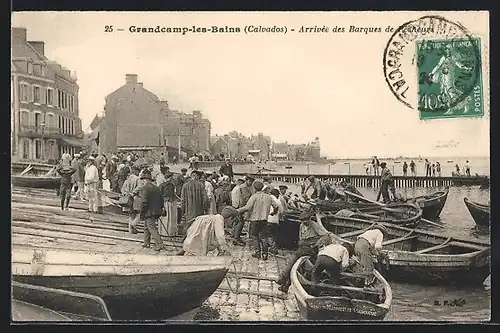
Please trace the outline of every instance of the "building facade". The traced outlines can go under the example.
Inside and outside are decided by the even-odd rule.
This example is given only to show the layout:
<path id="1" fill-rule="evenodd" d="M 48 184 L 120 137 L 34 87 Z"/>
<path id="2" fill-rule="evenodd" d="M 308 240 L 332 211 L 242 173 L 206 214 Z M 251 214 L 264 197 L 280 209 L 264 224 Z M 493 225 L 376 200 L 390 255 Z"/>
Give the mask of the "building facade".
<path id="1" fill-rule="evenodd" d="M 79 90 L 76 75 L 57 63 L 48 59 L 45 55 L 45 45 L 43 41 L 28 41 L 26 28 L 11 28 L 11 36 L 12 40 L 11 49 L 11 143 L 12 161 L 20 161 L 53 162 L 58 160 L 63 153 L 74 154 L 84 147 L 81 121 L 79 117 L 78 96 Z"/>
<path id="2" fill-rule="evenodd" d="M 200 111 L 194 111 L 190 114 L 170 109 L 167 101 L 161 100 L 155 94 L 144 88 L 143 82 L 138 82 L 138 74 L 126 74 L 125 84 L 107 96 L 105 100 L 104 114 L 98 125 L 98 134 L 94 133 L 93 138 L 98 138 L 99 151 L 114 153 L 121 151 L 143 151 L 163 153 L 171 160 L 175 156 L 179 158 L 184 158 L 196 153 L 205 153 L 210 151 L 210 137 L 211 125 L 209 120 L 204 118 Z M 178 156 L 180 151 L 182 156 Z"/>

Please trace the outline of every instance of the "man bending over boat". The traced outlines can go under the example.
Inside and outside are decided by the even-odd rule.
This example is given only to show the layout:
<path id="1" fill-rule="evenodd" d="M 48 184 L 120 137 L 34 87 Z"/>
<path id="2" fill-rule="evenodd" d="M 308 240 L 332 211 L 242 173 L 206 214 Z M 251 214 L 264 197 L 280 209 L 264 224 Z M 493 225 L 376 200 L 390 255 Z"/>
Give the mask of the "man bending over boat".
<path id="1" fill-rule="evenodd" d="M 382 241 L 388 236 L 387 229 L 381 225 L 373 225 L 370 229 L 358 236 L 357 240 L 354 246 L 354 252 L 362 267 L 362 273 L 365 277 L 365 286 L 369 286 L 373 282 L 375 278 L 373 274 L 374 267 L 373 254 L 379 257 L 385 256 L 385 252 L 382 251 Z"/>
<path id="2" fill-rule="evenodd" d="M 237 216 L 239 212 L 234 208 L 229 206 L 225 206 L 220 214 L 210 215 L 204 215 L 196 217 L 191 225 L 187 230 L 186 237 L 183 243 L 183 249 L 176 255 L 197 256 L 206 256 L 211 251 L 218 249 L 219 254 L 229 254 L 224 233 L 224 220 Z"/>
<path id="3" fill-rule="evenodd" d="M 339 244 L 332 243 L 331 237 L 323 237 L 319 245 L 320 249 L 318 253 L 317 259 L 312 271 L 311 281 L 314 283 L 320 282 L 321 275 L 325 270 L 329 276 L 329 283 L 334 285 L 339 284 L 341 272 L 349 267 L 350 263 L 350 258 L 353 253 L 352 245 L 346 242 Z"/>
<path id="4" fill-rule="evenodd" d="M 302 256 L 310 256 L 313 263 L 315 261 L 318 251 L 318 241 L 323 237 L 329 237 L 328 231 L 319 223 L 310 219 L 315 213 L 313 212 L 303 212 L 298 216 L 302 223 L 301 223 L 299 231 L 299 248 L 287 259 L 287 263 L 285 269 L 281 273 L 276 283 L 280 285 L 279 290 L 286 293 L 290 286 L 290 273 L 294 263 Z"/>

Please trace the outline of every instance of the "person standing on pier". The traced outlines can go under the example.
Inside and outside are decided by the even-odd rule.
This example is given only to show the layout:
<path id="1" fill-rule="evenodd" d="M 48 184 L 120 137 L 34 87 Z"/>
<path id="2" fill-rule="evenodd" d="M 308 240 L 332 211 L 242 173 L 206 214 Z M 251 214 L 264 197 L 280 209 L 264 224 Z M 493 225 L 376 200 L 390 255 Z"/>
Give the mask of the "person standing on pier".
<path id="1" fill-rule="evenodd" d="M 435 177 L 436 175 L 436 167 L 434 163 L 433 162 L 431 167 L 432 173 L 432 177 Z"/>
<path id="2" fill-rule="evenodd" d="M 415 166 L 416 168 L 415 162 L 412 160 L 410 163 L 410 168 L 411 176 L 414 177 L 416 176 L 416 171 Z"/>
<path id="3" fill-rule="evenodd" d="M 72 177 L 73 183 L 76 184 L 77 188 L 73 198 L 76 199 L 84 200 L 84 182 L 85 170 L 82 159 L 80 154 L 75 154 L 74 157 L 75 157 L 72 162 L 72 168 L 76 170 Z"/>
<path id="4" fill-rule="evenodd" d="M 165 168 L 163 168 L 165 181 L 160 184 L 159 187 L 161 193 L 164 201 L 165 216 L 160 218 L 161 222 L 159 225 L 159 234 L 162 236 L 177 236 L 177 197 L 175 193 L 175 185 L 172 178 L 174 174 L 167 172 Z"/>
<path id="5" fill-rule="evenodd" d="M 380 189 L 383 199 L 384 203 L 390 203 L 389 189 L 395 198 L 396 195 L 395 192 L 394 182 L 392 176 L 392 175 L 385 162 L 382 162 L 380 165 L 382 169 L 381 176 L 381 189 Z"/>
<path id="6" fill-rule="evenodd" d="M 440 162 L 436 162 L 436 170 L 438 177 L 441 177 L 441 167 Z"/>
<path id="7" fill-rule="evenodd" d="M 380 163 L 378 158 L 376 157 L 378 156 L 374 156 L 372 160 L 372 166 L 374 171 L 374 175 L 377 176 L 379 175 L 379 169 Z"/>
<path id="8" fill-rule="evenodd" d="M 224 164 L 220 166 L 219 172 L 221 176 L 221 177 L 225 176 L 229 177 L 229 180 L 232 181 L 234 176 L 233 168 L 229 158 L 226 158 Z"/>
<path id="9" fill-rule="evenodd" d="M 201 171 L 193 170 L 191 173 L 191 178 L 182 186 L 181 195 L 181 208 L 182 212 L 185 216 L 185 226 L 184 230 L 188 229 L 190 224 L 197 217 L 205 214 L 205 209 L 208 203 L 208 199 L 206 191 L 204 182 L 200 181 Z"/>
<path id="10" fill-rule="evenodd" d="M 97 213 L 99 208 L 98 203 L 98 197 L 99 193 L 98 189 L 99 183 L 99 173 L 97 168 L 95 164 L 95 157 L 89 155 L 87 168 L 86 168 L 84 180 L 87 187 L 88 195 L 89 208 L 89 212 Z"/>
<path id="11" fill-rule="evenodd" d="M 248 212 L 247 220 L 250 222 L 249 232 L 252 245 L 254 252 L 251 257 L 259 259 L 267 260 L 269 248 L 267 230 L 267 221 L 271 207 L 275 208 L 270 215 L 275 215 L 278 211 L 278 205 L 274 202 L 269 194 L 262 191 L 264 186 L 262 182 L 256 180 L 253 184 L 255 191 L 244 206 L 237 209 L 238 213 L 243 213 Z"/>
<path id="12" fill-rule="evenodd" d="M 140 191 L 141 203 L 140 217 L 144 222 L 144 241 L 142 247 L 149 248 L 151 239 L 152 237 L 156 245 L 152 248 L 156 251 L 160 251 L 163 247 L 163 242 L 158 232 L 157 221 L 162 215 L 164 208 L 164 201 L 160 189 L 151 181 L 153 181 L 150 170 L 144 170 L 140 179 L 145 182 Z"/>
<path id="13" fill-rule="evenodd" d="M 369 230 L 359 235 L 354 246 L 354 252 L 360 263 L 363 269 L 362 273 L 365 277 L 365 286 L 369 286 L 374 280 L 373 272 L 374 268 L 373 255 L 381 257 L 384 253 L 382 251 L 382 241 L 388 236 L 387 229 L 381 225 L 375 225 Z"/>
<path id="14" fill-rule="evenodd" d="M 471 169 L 470 164 L 468 160 L 466 160 L 465 167 L 465 173 L 469 178 L 471 175 Z"/>
<path id="15" fill-rule="evenodd" d="M 61 176 L 60 181 L 60 188 L 59 192 L 60 194 L 61 210 L 68 210 L 69 204 L 71 198 L 72 184 L 72 177 L 77 170 L 71 167 L 71 156 L 68 154 L 63 154 L 61 164 L 56 168 L 56 172 Z"/>
<path id="16" fill-rule="evenodd" d="M 129 214 L 129 233 L 134 234 L 138 232 L 136 228 L 139 223 L 140 219 L 140 200 L 138 192 L 139 192 L 140 181 L 138 176 L 139 172 L 139 168 L 136 166 L 132 166 L 132 170 L 128 174 L 127 178 L 123 184 L 121 191 L 122 195 L 129 197 L 130 204 L 125 209 Z M 128 171 L 129 167 L 124 167 L 124 173 Z"/>
<path id="17" fill-rule="evenodd" d="M 425 165 L 426 173 L 426 177 L 430 177 L 431 175 L 431 162 L 427 159 L 425 159 Z"/>
<path id="18" fill-rule="evenodd" d="M 402 167 L 403 171 L 403 176 L 406 177 L 407 175 L 407 173 L 408 165 L 406 161 L 405 160 Z"/>

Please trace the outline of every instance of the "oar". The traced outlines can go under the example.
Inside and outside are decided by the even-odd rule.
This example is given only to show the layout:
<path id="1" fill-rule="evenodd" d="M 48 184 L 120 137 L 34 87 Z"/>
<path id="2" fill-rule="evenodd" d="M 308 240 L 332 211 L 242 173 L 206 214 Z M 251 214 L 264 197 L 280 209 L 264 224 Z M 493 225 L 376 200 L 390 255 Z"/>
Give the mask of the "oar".
<path id="1" fill-rule="evenodd" d="M 372 200 L 367 198 L 348 191 L 346 191 L 344 192 L 348 195 L 370 203 L 376 204 L 382 207 L 383 206 L 385 206 L 385 204 L 375 201 Z M 424 218 L 421 218 L 422 221 L 432 225 L 437 226 L 441 228 L 445 228 L 444 227 L 434 222 L 428 220 Z"/>

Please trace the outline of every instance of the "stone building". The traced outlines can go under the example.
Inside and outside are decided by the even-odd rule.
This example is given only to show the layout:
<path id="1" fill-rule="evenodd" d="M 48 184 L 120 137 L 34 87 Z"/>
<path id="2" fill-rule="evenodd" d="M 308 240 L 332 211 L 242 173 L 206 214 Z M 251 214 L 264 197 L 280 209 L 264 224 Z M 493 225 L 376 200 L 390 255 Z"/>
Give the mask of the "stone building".
<path id="1" fill-rule="evenodd" d="M 134 74 L 126 74 L 125 84 L 107 96 L 103 117 L 99 125 L 99 149 L 104 152 L 130 151 L 145 152 L 149 155 L 163 152 L 170 160 L 181 152 L 180 158 L 187 157 L 195 153 L 207 152 L 210 148 L 210 133 L 211 129 L 210 120 L 203 118 L 201 111 L 194 111 L 190 114 L 170 109 L 167 101 L 161 100 L 157 95 L 144 88 L 143 82 L 138 82 L 138 76 Z"/>
<path id="2" fill-rule="evenodd" d="M 57 63 L 48 59 L 45 55 L 45 45 L 43 41 L 27 41 L 27 29 L 14 26 L 11 30 L 12 45 L 11 43 L 11 143 L 12 160 L 47 162 L 51 163 L 57 161 L 63 153 L 75 154 L 84 146 L 82 126 L 79 116 L 78 94 L 79 90 L 76 74 Z"/>
<path id="3" fill-rule="evenodd" d="M 261 132 L 256 136 L 251 135 L 249 146 L 248 154 L 252 156 L 256 161 L 263 161 L 271 159 L 271 138 L 268 136 L 264 136 Z"/>

